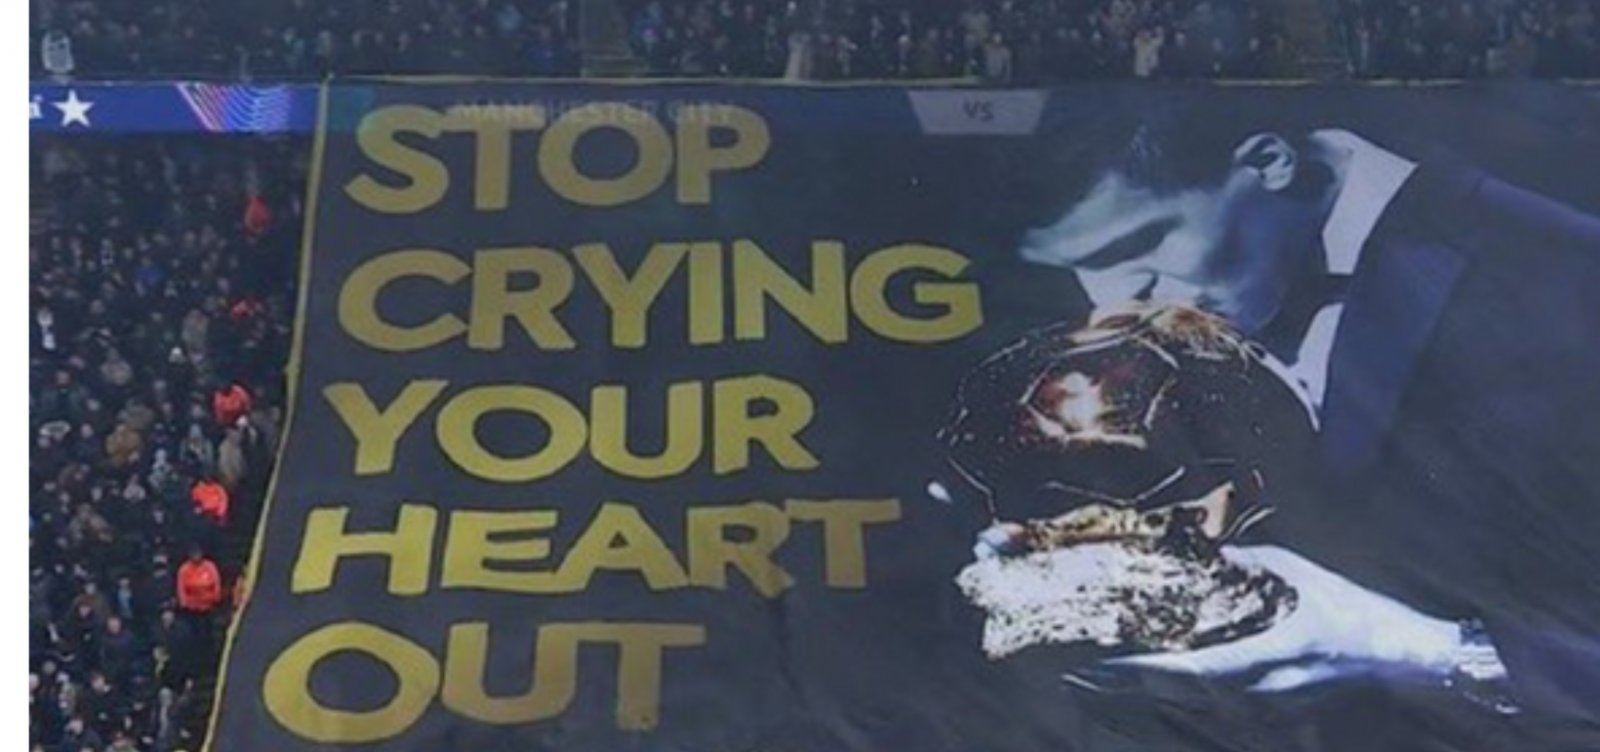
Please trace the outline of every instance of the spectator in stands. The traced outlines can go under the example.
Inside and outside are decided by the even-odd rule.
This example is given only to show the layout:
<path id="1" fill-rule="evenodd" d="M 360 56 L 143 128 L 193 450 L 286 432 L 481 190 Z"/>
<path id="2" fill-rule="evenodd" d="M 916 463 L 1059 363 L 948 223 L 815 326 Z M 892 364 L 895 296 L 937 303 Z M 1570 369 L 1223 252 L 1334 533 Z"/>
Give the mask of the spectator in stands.
<path id="1" fill-rule="evenodd" d="M 1160 26 L 1141 29 L 1135 34 L 1133 41 L 1133 75 L 1137 78 L 1149 78 L 1155 75 L 1161 65 L 1161 51 L 1165 41 L 1165 31 Z"/>
<path id="2" fill-rule="evenodd" d="M 241 417 L 250 412 L 252 405 L 252 398 L 248 390 L 238 383 L 233 383 L 225 387 L 220 388 L 213 393 L 212 400 L 213 412 L 218 426 L 230 426 Z"/>
<path id="3" fill-rule="evenodd" d="M 1013 74 L 1013 52 L 1005 43 L 1002 33 L 996 32 L 988 35 L 988 40 L 983 49 L 983 77 L 986 82 L 994 84 L 1005 84 L 1010 82 Z"/>
<path id="4" fill-rule="evenodd" d="M 246 458 L 245 438 L 246 434 L 244 427 L 248 426 L 248 416 L 241 416 L 236 422 L 236 426 L 226 429 L 224 436 L 218 447 L 218 478 L 225 492 L 239 487 L 248 476 L 248 462 Z"/>
<path id="5" fill-rule="evenodd" d="M 251 191 L 247 198 L 242 221 L 246 233 L 252 237 L 258 238 L 265 234 L 271 227 L 273 216 L 270 208 L 265 200 L 258 193 Z"/>
<path id="6" fill-rule="evenodd" d="M 208 439 L 203 428 L 199 424 L 191 423 L 189 427 L 188 434 L 181 448 L 180 459 L 203 474 L 214 472 L 215 468 L 215 449 Z"/>
<path id="7" fill-rule="evenodd" d="M 67 721 L 64 733 L 60 737 L 58 748 L 64 752 L 82 752 L 86 750 L 93 752 L 103 749 L 104 745 L 99 734 L 86 723 L 84 716 L 75 714 Z"/>
<path id="8" fill-rule="evenodd" d="M 209 476 L 196 482 L 191 491 L 191 499 L 198 514 L 218 526 L 226 526 L 229 508 L 229 499 L 226 487 L 218 480 Z"/>
<path id="9" fill-rule="evenodd" d="M 1600 33 L 1595 24 L 1596 9 L 1592 0 L 1549 2 L 1542 0 L 1464 0 L 1424 4 L 1399 0 L 1342 0 L 1339 10 L 1341 28 L 1347 42 L 1352 72 L 1362 78 L 1451 78 L 1491 76 L 1600 77 Z"/>
<path id="10" fill-rule="evenodd" d="M 132 634 L 126 631 L 121 616 L 112 616 L 106 619 L 104 628 L 99 638 L 99 668 L 112 681 L 120 683 L 129 678 L 129 673 L 138 654 L 138 645 Z"/>
<path id="11" fill-rule="evenodd" d="M 288 199 L 301 191 L 303 143 L 227 140 L 198 145 L 163 139 L 64 142 L 41 138 L 32 153 L 35 218 L 31 240 L 31 346 L 30 579 L 29 605 L 32 741 L 53 752 L 87 741 L 98 752 L 116 744 L 146 752 L 193 744 L 202 733 L 210 690 L 194 690 L 189 680 L 215 671 L 209 620 L 226 616 L 222 595 L 233 587 L 259 508 L 281 413 L 282 369 L 288 343 L 299 202 Z M 172 558 L 203 540 L 212 552 L 209 595 L 181 594 Z M 214 481 L 226 494 L 225 529 L 194 511 L 193 492 L 198 481 Z M 186 625 L 187 605 L 210 602 L 208 618 Z M 270 222 L 249 221 L 253 195 L 274 214 Z"/>
<path id="12" fill-rule="evenodd" d="M 782 76 L 790 81 L 858 77 L 916 78 L 973 77 L 992 83 L 1045 83 L 1086 78 L 1142 76 L 1285 74 L 1270 65 L 1287 45 L 1274 17 L 1247 0 L 1172 0 L 1160 3 L 1125 0 L 1089 0 L 1076 4 L 1014 0 L 935 1 L 884 0 L 870 4 L 808 0 L 681 0 L 634 2 L 631 30 L 634 47 L 655 74 L 669 75 Z M 1164 65 L 1164 47 L 1182 33 L 1187 60 L 1180 66 Z"/>
<path id="13" fill-rule="evenodd" d="M 418 72 L 499 75 L 576 75 L 577 67 L 569 52 L 575 47 L 575 4 L 560 0 L 534 3 L 529 0 L 424 0 L 355 4 L 290 1 L 224 9 L 173 0 L 151 0 L 137 3 L 45 3 L 38 6 L 32 38 L 37 41 L 40 70 L 47 74 L 119 78 L 157 75 L 247 78 L 315 77 L 328 73 Z M 549 38 L 539 43 L 556 50 L 556 65 L 542 70 L 528 40 L 539 39 L 538 27 Z"/>
<path id="14" fill-rule="evenodd" d="M 59 29 L 54 29 L 45 33 L 42 42 L 41 62 L 44 70 L 53 78 L 59 80 L 69 79 L 75 70 L 76 62 L 73 54 L 71 38 Z"/>
<path id="15" fill-rule="evenodd" d="M 222 579 L 216 564 L 205 556 L 199 546 L 191 547 L 188 558 L 178 569 L 176 594 L 178 607 L 186 617 L 192 632 L 203 646 L 209 646 L 211 631 L 211 618 L 216 610 L 222 603 Z"/>
<path id="16" fill-rule="evenodd" d="M 798 29 L 790 33 L 788 39 L 788 54 L 784 69 L 784 79 L 791 81 L 803 81 L 812 79 L 813 60 L 812 39 L 809 31 Z M 693 73 L 685 69 L 682 73 Z"/>
<path id="17" fill-rule="evenodd" d="M 575 69 L 569 60 L 566 48 L 556 39 L 552 27 L 544 24 L 534 26 L 532 40 L 528 47 L 527 56 L 529 65 L 527 71 L 530 75 L 543 76 L 560 76 L 569 74 Z"/>
<path id="18" fill-rule="evenodd" d="M 110 737 L 119 730 L 127 710 L 127 700 L 112 685 L 103 672 L 96 671 L 91 674 L 88 691 L 78 698 L 78 709 L 96 735 L 102 738 Z"/>
<path id="19" fill-rule="evenodd" d="M 143 722 L 141 729 L 141 743 L 147 748 L 157 750 L 172 750 L 176 741 L 178 720 L 175 710 L 176 695 L 173 689 L 163 685 L 157 692 L 157 702 Z"/>

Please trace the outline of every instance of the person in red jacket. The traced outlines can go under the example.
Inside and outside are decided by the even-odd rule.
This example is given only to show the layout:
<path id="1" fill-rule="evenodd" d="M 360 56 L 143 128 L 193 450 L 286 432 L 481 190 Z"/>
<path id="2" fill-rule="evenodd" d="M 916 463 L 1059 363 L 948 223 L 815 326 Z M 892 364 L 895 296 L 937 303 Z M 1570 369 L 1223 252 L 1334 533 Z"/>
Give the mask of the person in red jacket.
<path id="1" fill-rule="evenodd" d="M 177 599 L 179 610 L 188 620 L 194 633 L 205 644 L 209 644 L 211 632 L 211 615 L 223 601 L 222 579 L 216 564 L 205 557 L 201 549 L 197 546 L 191 548 L 188 559 L 180 566 L 177 575 Z"/>
<path id="2" fill-rule="evenodd" d="M 238 383 L 233 383 L 226 387 L 216 390 L 212 396 L 212 404 L 215 418 L 220 426 L 232 426 L 238 418 L 249 413 L 253 406 L 253 400 L 248 390 Z"/>
<path id="3" fill-rule="evenodd" d="M 252 296 L 244 296 L 233 303 L 229 309 L 229 316 L 237 323 L 246 323 L 265 312 L 265 306 L 259 299 Z"/>
<path id="4" fill-rule="evenodd" d="M 206 558 L 199 547 L 193 547 L 190 552 L 189 558 L 180 566 L 177 577 L 178 582 L 177 597 L 180 609 L 194 613 L 208 613 L 217 607 L 222 601 L 222 587 L 220 574 L 214 562 Z"/>
<path id="5" fill-rule="evenodd" d="M 216 479 L 206 478 L 196 482 L 191 491 L 191 498 L 197 512 L 220 526 L 226 525 L 229 511 L 229 495 L 225 486 Z"/>
<path id="6" fill-rule="evenodd" d="M 247 233 L 254 237 L 259 237 L 265 234 L 271 227 L 273 219 L 272 211 L 266 202 L 259 194 L 252 192 L 247 197 L 243 219 L 243 225 Z"/>

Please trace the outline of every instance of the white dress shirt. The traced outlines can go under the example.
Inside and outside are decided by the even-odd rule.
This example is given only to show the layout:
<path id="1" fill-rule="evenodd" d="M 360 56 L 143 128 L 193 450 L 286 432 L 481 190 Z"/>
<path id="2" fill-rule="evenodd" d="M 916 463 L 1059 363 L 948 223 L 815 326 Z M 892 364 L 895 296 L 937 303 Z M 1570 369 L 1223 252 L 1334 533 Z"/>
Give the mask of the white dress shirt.
<path id="1" fill-rule="evenodd" d="M 1312 140 L 1329 149 L 1346 154 L 1342 184 L 1321 234 L 1326 254 L 1328 274 L 1351 275 L 1356 268 L 1364 246 L 1371 236 L 1382 214 L 1416 169 L 1416 165 L 1347 131 L 1325 130 L 1312 134 Z M 1344 305 L 1341 301 L 1325 306 L 1315 315 L 1299 347 L 1295 361 L 1286 364 L 1289 375 L 1303 388 L 1313 410 L 1320 413 L 1326 390 L 1330 357 Z"/>

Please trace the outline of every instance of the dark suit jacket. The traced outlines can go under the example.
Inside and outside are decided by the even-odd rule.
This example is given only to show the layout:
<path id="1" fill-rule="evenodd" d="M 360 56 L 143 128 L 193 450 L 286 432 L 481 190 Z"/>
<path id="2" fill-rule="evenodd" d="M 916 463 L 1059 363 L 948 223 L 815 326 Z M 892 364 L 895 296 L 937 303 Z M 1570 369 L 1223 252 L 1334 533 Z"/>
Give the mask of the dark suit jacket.
<path id="1" fill-rule="evenodd" d="M 1466 168 L 1424 164 L 1384 213 L 1356 268 L 1331 358 L 1321 437 L 1333 501 L 1318 512 L 1332 532 L 1314 543 L 1316 557 L 1363 582 L 1439 617 L 1482 617 L 1508 666 L 1527 723 L 1600 734 L 1600 220 Z"/>

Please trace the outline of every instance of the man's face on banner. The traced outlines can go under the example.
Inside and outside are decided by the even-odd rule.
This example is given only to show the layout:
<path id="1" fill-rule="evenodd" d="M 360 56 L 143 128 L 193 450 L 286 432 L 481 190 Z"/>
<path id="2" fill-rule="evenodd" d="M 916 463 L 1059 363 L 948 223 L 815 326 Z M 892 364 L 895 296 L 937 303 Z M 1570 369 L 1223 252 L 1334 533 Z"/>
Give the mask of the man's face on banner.
<path id="1" fill-rule="evenodd" d="M 1297 156 L 1287 142 L 1276 135 L 1262 134 L 1241 143 L 1226 174 L 1208 184 L 1159 190 L 1143 185 L 1117 170 L 1106 172 L 1079 202 L 1051 224 L 1027 232 L 1020 252 L 1025 260 L 1073 268 L 1096 307 L 1134 299 L 1194 305 L 1225 317 L 1246 333 L 1258 333 L 1277 313 L 1293 279 L 1306 258 L 1304 216 L 1284 194 L 1294 177 Z"/>

